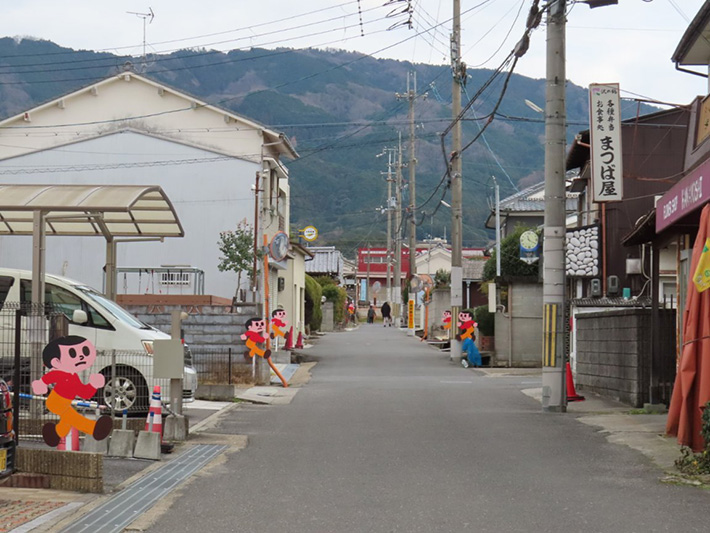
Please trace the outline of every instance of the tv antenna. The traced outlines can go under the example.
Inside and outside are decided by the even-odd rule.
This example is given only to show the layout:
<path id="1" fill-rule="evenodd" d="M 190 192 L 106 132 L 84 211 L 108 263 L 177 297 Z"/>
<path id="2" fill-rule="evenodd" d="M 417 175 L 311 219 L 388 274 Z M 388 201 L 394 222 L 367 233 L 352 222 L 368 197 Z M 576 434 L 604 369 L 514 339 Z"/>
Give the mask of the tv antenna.
<path id="1" fill-rule="evenodd" d="M 149 13 L 131 12 L 126 12 L 129 14 L 133 14 L 142 19 L 143 21 L 143 48 L 142 63 L 143 71 L 145 71 L 147 66 L 146 41 L 146 21 L 151 24 L 155 16 L 153 11 L 151 7 L 149 7 Z"/>

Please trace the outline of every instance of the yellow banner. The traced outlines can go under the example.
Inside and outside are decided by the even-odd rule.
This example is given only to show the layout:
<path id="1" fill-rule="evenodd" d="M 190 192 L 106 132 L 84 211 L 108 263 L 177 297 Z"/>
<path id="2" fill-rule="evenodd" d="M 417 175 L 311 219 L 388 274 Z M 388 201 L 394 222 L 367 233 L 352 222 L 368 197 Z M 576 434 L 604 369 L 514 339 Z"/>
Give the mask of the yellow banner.
<path id="1" fill-rule="evenodd" d="M 557 348 L 556 342 L 557 338 L 557 311 L 558 307 L 557 304 L 545 304 L 543 312 L 543 366 L 550 367 L 555 367 L 557 362 L 556 358 Z"/>
<path id="2" fill-rule="evenodd" d="M 710 237 L 706 241 L 693 277 L 693 281 L 697 288 L 698 292 L 702 292 L 710 288 Z"/>
<path id="3" fill-rule="evenodd" d="M 414 329 L 415 325 L 415 303 L 413 299 L 409 299 L 411 300 L 408 300 L 408 328 L 410 329 Z"/>

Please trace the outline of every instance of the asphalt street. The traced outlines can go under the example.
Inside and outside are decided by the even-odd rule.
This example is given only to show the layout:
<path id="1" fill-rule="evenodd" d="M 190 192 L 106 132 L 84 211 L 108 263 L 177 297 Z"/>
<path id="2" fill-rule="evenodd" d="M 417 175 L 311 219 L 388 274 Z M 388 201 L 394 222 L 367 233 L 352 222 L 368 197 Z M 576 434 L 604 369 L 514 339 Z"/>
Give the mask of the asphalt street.
<path id="1" fill-rule="evenodd" d="M 448 354 L 442 354 L 397 330 L 376 325 L 362 325 L 353 332 L 327 334 L 308 353 L 318 361 L 311 380 L 288 405 L 245 405 L 229 411 L 210 432 L 248 435 L 249 443 L 245 450 L 225 456 L 220 464 L 195 477 L 171 498 L 170 507 L 157 516 L 149 532 L 170 533 L 203 531 L 264 532 L 608 532 L 707 531 L 709 494 L 697 488 L 660 483 L 662 472 L 638 451 L 608 441 L 594 427 L 578 422 L 572 414 L 542 413 L 540 403 L 519 391 L 540 385 L 538 377 L 522 376 L 491 378 L 448 362 Z"/>

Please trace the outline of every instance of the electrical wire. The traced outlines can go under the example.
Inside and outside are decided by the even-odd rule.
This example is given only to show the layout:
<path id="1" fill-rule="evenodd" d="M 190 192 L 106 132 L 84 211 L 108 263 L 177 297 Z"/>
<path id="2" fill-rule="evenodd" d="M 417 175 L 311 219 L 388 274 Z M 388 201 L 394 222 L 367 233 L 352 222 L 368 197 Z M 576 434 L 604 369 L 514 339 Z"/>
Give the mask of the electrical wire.
<path id="1" fill-rule="evenodd" d="M 239 28 L 184 38 L 155 42 L 151 46 L 164 44 L 168 44 L 193 40 L 247 30 L 252 31 L 253 28 L 261 27 L 291 20 L 339 8 L 351 4 L 351 0 L 345 2 L 324 8 L 320 8 L 312 11 L 275 20 L 251 25 Z M 0 59 L 23 57 L 38 57 L 75 54 L 81 53 L 74 50 L 67 50 L 67 51 L 44 53 L 20 54 L 9 56 L 0 56 Z M 142 47 L 142 44 L 136 44 L 118 47 L 112 47 L 95 50 L 95 52 L 111 52 L 119 50 L 138 48 Z M 200 45 L 192 45 L 195 46 L 205 46 L 204 44 Z"/>

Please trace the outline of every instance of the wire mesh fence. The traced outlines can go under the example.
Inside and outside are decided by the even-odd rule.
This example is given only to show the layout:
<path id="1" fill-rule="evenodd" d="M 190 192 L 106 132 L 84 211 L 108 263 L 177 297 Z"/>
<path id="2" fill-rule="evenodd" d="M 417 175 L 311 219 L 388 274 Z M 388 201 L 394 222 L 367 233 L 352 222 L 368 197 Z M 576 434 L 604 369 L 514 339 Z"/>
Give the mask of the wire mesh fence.
<path id="1" fill-rule="evenodd" d="M 52 339 L 67 336 L 69 329 L 69 321 L 64 313 L 46 306 L 38 308 L 26 305 L 14 305 L 6 303 L 0 311 L 0 375 L 8 384 L 13 396 L 13 406 L 16 438 L 20 441 L 43 441 L 42 428 L 49 422 L 57 424 L 60 418 L 56 413 L 60 411 L 48 400 L 58 385 L 48 377 L 43 380 L 49 386 L 46 394 L 35 394 L 32 384 L 40 380 L 49 371 L 42 359 L 43 350 Z M 96 358 L 91 368 L 77 373 L 83 385 L 90 383 L 91 375 L 101 374 L 104 380 L 93 378 L 94 383 L 105 382 L 100 387 L 84 387 L 75 383 L 77 394 L 71 398 L 71 409 L 83 417 L 95 418 L 102 414 L 109 414 L 120 418 L 125 411 L 128 416 L 146 415 L 150 407 L 150 396 L 155 386 L 160 385 L 163 403 L 168 401 L 170 380 L 153 378 L 153 356 L 145 351 L 126 351 L 107 349 L 96 349 Z M 193 398 L 197 385 L 197 377 L 191 365 L 191 354 L 186 346 L 184 351 L 183 400 Z"/>
<path id="2" fill-rule="evenodd" d="M 193 366 L 197 375 L 198 383 L 206 385 L 221 385 L 246 384 L 253 383 L 253 362 L 252 358 L 245 356 L 245 347 L 235 346 L 222 348 L 208 349 L 196 347 L 192 347 L 192 356 Z"/>

